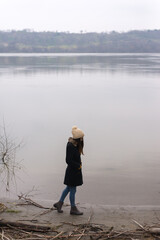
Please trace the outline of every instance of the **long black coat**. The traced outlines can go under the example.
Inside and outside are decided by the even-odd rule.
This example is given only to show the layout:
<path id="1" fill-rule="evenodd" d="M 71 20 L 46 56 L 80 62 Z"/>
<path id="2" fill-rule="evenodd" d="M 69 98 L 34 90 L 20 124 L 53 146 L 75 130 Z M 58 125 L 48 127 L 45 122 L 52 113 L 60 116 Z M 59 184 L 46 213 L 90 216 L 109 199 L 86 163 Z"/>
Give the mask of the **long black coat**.
<path id="1" fill-rule="evenodd" d="M 72 142 L 68 142 L 67 144 L 66 151 L 66 162 L 68 166 L 67 166 L 65 174 L 64 183 L 64 184 L 68 186 L 79 186 L 83 184 L 83 181 L 82 172 L 80 168 L 81 164 L 81 157 L 78 149 Z"/>

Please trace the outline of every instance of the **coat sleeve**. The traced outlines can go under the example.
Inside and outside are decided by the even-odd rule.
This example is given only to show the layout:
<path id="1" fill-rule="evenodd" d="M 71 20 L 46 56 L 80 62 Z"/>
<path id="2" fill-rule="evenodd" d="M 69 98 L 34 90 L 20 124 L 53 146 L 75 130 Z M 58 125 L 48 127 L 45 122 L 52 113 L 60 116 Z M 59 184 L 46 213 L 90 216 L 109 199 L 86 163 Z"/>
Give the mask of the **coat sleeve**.
<path id="1" fill-rule="evenodd" d="M 72 145 L 68 144 L 66 150 L 66 162 L 68 165 L 69 166 L 70 166 L 75 169 L 79 169 L 81 165 L 81 164 L 75 161 L 74 158 L 74 150 Z"/>

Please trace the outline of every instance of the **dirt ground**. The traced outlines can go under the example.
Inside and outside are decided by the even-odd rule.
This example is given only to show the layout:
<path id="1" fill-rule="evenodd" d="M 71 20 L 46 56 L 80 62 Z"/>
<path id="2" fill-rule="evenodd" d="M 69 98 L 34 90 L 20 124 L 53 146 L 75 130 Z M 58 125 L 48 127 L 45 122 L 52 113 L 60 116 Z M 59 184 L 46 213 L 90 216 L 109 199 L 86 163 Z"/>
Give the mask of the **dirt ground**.
<path id="1" fill-rule="evenodd" d="M 33 222 L 38 222 L 42 224 L 48 223 L 58 225 L 62 222 L 70 222 L 78 224 L 83 222 L 87 222 L 90 216 L 93 223 L 102 224 L 106 225 L 110 227 L 114 226 L 116 228 L 130 228 L 134 229 L 136 227 L 132 220 L 134 219 L 143 225 L 148 225 L 160 222 L 160 206 L 111 206 L 103 205 L 77 204 L 77 207 L 83 212 L 83 216 L 76 216 L 70 215 L 70 207 L 68 203 L 63 206 L 63 213 L 58 213 L 53 207 L 53 210 L 45 209 L 37 207 L 32 204 L 30 204 L 23 200 L 1 199 L 0 198 L 0 202 L 4 204 L 7 208 L 2 212 L 0 214 L 0 219 L 3 219 L 11 221 L 19 221 L 23 222 L 31 220 Z M 52 208 L 54 202 L 51 201 L 33 200 L 36 203 L 44 207 L 48 208 Z"/>
<path id="2" fill-rule="evenodd" d="M 53 202 L 49 201 L 33 200 L 33 203 L 39 204 L 38 207 L 23 199 L 20 200 L 0 199 L 1 205 L 0 221 L 5 221 L 30 224 L 30 223 L 35 224 L 46 226 L 51 226 L 54 228 L 64 232 L 70 232 L 74 230 L 74 227 L 80 225 L 88 223 L 94 224 L 94 226 L 101 226 L 105 227 L 109 229 L 113 228 L 117 231 L 135 231 L 139 226 L 133 221 L 135 221 L 145 227 L 148 226 L 159 226 L 160 220 L 160 206 L 110 206 L 102 205 L 78 204 L 77 206 L 84 214 L 81 216 L 76 216 L 70 215 L 70 207 L 68 203 L 63 206 L 63 213 L 59 213 L 53 208 Z M 41 205 L 44 208 L 40 208 Z"/>

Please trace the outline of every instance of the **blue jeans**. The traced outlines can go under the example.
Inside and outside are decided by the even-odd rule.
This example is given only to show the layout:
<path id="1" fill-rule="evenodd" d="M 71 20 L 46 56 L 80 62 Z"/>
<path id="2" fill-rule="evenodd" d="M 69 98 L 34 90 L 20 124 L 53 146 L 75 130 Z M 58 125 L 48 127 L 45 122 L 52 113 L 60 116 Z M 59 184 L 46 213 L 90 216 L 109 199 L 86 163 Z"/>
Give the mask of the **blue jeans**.
<path id="1" fill-rule="evenodd" d="M 69 192 L 70 192 L 70 193 L 69 197 L 71 206 L 75 206 L 75 199 L 76 187 L 67 186 L 63 191 L 60 199 L 61 202 L 64 202 L 65 199 Z"/>

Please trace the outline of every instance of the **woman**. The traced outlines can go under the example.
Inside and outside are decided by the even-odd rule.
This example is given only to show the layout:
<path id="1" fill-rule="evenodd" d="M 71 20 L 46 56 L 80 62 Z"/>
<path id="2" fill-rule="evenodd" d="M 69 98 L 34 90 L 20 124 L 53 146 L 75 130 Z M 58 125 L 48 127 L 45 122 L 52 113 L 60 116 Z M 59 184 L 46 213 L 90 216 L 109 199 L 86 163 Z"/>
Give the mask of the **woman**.
<path id="1" fill-rule="evenodd" d="M 66 160 L 67 166 L 65 174 L 64 183 L 66 185 L 68 185 L 66 187 L 63 191 L 60 199 L 59 202 L 55 203 L 54 206 L 57 210 L 60 213 L 64 212 L 61 209 L 64 201 L 69 192 L 69 196 L 71 207 L 70 214 L 75 215 L 82 215 L 83 213 L 78 210 L 75 204 L 75 201 L 76 187 L 81 185 L 83 184 L 83 180 L 81 168 L 82 167 L 81 158 L 81 154 L 83 154 L 83 147 L 84 145 L 83 140 L 84 134 L 81 129 L 80 129 L 75 126 L 73 127 L 72 128 L 72 137 L 69 138 L 66 149 Z"/>

